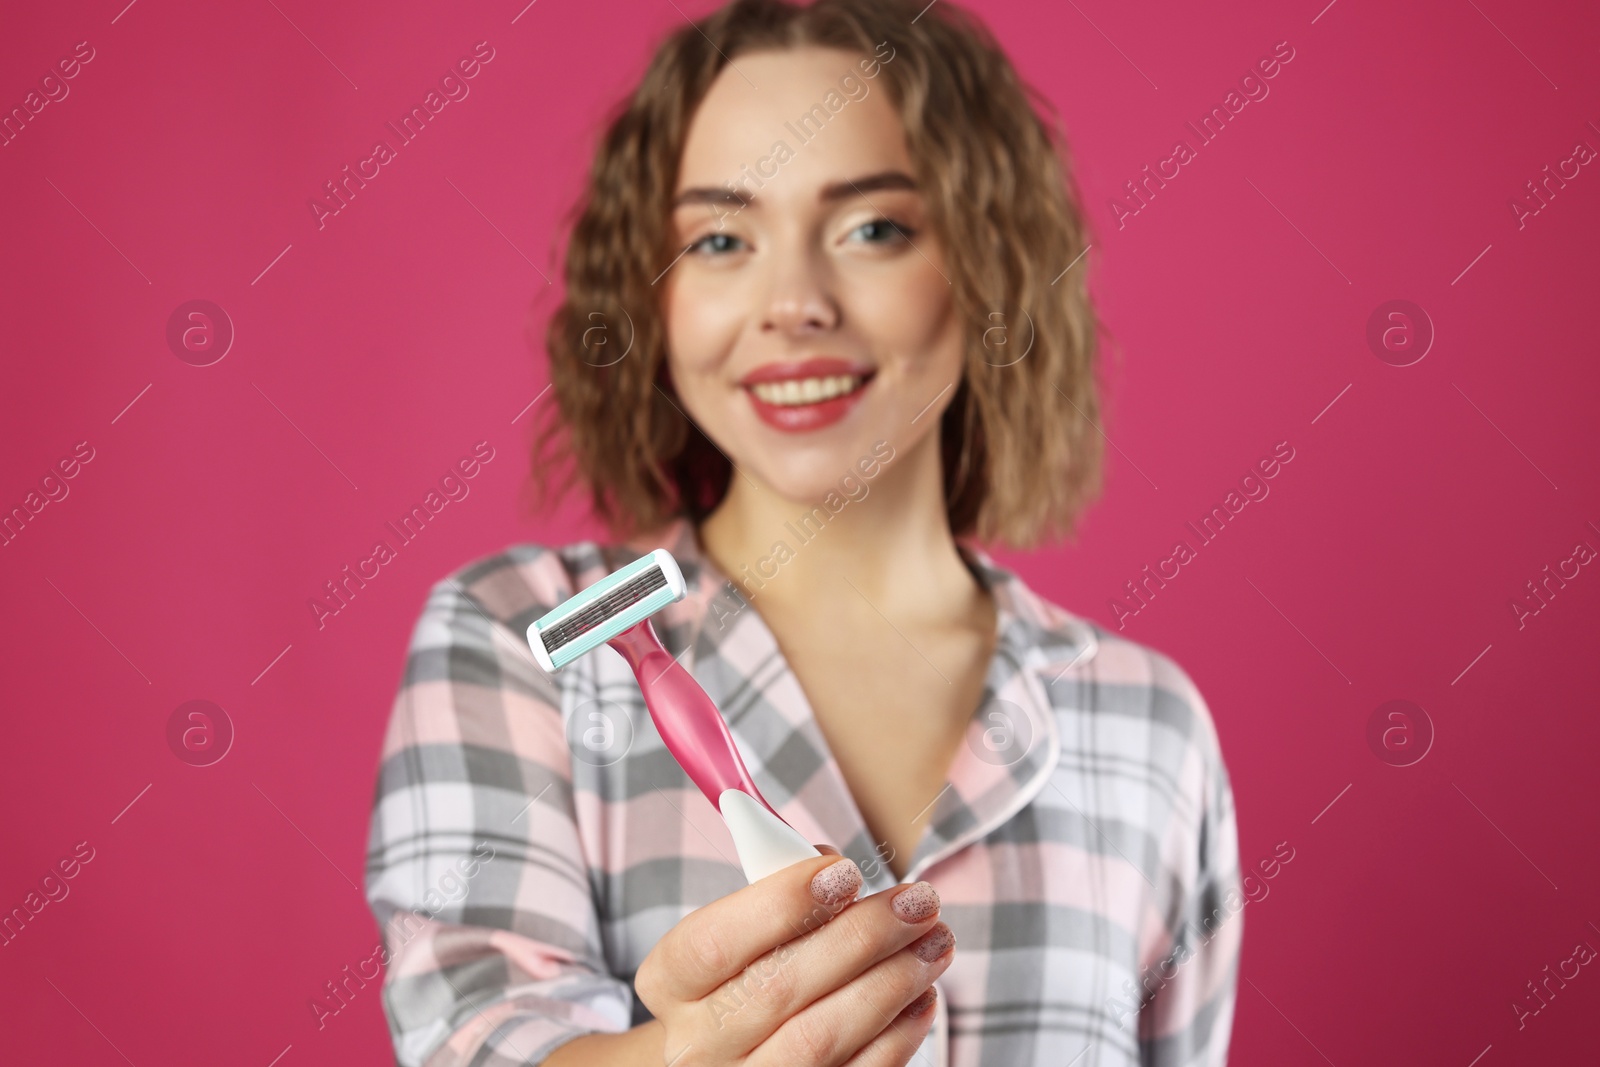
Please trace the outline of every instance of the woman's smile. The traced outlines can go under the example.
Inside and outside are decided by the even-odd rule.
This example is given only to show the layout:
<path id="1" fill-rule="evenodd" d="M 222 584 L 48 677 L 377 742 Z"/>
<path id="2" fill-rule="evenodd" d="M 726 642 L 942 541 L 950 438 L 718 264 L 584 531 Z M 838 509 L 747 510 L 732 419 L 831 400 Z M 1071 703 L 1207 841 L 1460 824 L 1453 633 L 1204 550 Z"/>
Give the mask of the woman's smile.
<path id="1" fill-rule="evenodd" d="M 876 374 L 876 368 L 867 363 L 820 355 L 800 361 L 766 363 L 743 376 L 739 382 L 758 416 L 768 425 L 786 432 L 808 432 L 839 422 L 855 407 Z"/>

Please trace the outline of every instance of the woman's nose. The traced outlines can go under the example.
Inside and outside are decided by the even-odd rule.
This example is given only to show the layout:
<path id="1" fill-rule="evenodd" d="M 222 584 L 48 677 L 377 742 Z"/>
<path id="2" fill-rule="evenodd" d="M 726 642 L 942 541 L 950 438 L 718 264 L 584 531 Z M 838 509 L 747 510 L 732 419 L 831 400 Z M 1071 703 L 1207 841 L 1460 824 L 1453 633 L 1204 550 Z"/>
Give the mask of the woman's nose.
<path id="1" fill-rule="evenodd" d="M 767 301 L 763 325 L 764 329 L 794 335 L 806 334 L 830 330 L 839 326 L 840 308 L 831 291 L 831 283 L 821 265 L 806 261 L 806 257 L 795 257 L 776 269 Z"/>

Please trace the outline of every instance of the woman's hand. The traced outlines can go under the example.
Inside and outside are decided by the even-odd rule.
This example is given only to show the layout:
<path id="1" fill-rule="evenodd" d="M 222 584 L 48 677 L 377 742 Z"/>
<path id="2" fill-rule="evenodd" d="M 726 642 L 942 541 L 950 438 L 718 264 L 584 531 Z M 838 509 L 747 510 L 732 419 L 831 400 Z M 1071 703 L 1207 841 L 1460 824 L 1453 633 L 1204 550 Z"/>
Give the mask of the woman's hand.
<path id="1" fill-rule="evenodd" d="M 939 899 L 928 882 L 897 886 L 855 903 L 863 879 L 857 865 L 834 854 L 801 861 L 690 913 L 662 937 L 637 970 L 634 989 L 664 1033 L 663 1063 L 678 1067 L 901 1067 L 914 1056 L 934 1018 L 934 981 L 953 960 L 954 936 L 938 918 Z"/>

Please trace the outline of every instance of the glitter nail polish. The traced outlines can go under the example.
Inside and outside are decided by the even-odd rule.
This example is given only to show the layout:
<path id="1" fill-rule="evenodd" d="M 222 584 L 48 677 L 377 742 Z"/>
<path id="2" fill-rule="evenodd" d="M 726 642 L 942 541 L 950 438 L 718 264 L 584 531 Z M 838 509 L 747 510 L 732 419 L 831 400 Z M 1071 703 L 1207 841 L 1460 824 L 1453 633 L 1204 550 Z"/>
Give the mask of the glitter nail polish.
<path id="1" fill-rule="evenodd" d="M 926 1015 L 935 1005 L 937 998 L 937 992 L 933 987 L 929 987 L 906 1007 L 905 1012 L 910 1018 L 917 1018 Z"/>
<path id="2" fill-rule="evenodd" d="M 908 946 L 915 955 L 925 963 L 933 963 L 957 943 L 953 932 L 947 924 L 940 921 L 930 930 Z"/>
<path id="3" fill-rule="evenodd" d="M 920 923 L 937 914 L 940 908 L 940 899 L 933 886 L 925 881 L 918 881 L 896 894 L 891 901 L 891 907 L 898 918 L 905 922 L 912 924 Z"/>
<path id="4" fill-rule="evenodd" d="M 820 904 L 832 906 L 847 902 L 854 898 L 863 883 L 863 876 L 858 866 L 849 858 L 842 858 L 817 872 L 811 881 L 810 886 L 811 895 Z"/>

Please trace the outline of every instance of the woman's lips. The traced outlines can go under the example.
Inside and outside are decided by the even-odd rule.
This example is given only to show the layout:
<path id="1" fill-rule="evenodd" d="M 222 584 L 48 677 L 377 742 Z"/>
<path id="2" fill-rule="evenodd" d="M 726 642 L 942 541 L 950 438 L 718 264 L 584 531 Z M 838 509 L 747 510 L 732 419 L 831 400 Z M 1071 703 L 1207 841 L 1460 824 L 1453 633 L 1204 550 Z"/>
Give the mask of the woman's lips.
<path id="1" fill-rule="evenodd" d="M 815 430 L 838 422 L 859 402 L 870 380 L 870 376 L 858 380 L 854 388 L 843 394 L 824 399 L 796 404 L 776 404 L 763 400 L 747 385 L 745 391 L 758 416 L 771 427 L 788 432 L 803 432 Z"/>
<path id="2" fill-rule="evenodd" d="M 745 374 L 739 381 L 739 385 L 746 386 L 757 383 L 842 375 L 870 376 L 876 368 L 868 363 L 827 356 L 817 356 L 794 362 L 774 362 L 765 364 Z"/>
<path id="3" fill-rule="evenodd" d="M 859 401 L 876 370 L 869 365 L 830 357 L 818 357 L 790 364 L 775 363 L 765 365 L 746 375 L 740 382 L 759 417 L 770 426 L 786 432 L 806 432 L 830 425 L 842 419 Z"/>

